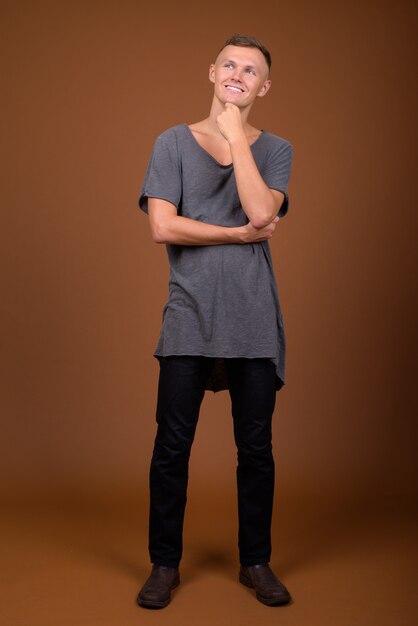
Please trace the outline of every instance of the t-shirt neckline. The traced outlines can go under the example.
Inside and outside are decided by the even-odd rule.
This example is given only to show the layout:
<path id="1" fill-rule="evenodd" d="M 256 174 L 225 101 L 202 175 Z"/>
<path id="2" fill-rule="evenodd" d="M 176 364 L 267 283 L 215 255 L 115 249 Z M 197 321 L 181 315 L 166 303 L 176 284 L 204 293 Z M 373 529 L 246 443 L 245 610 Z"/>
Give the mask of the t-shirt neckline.
<path id="1" fill-rule="evenodd" d="M 229 168 L 233 166 L 233 163 L 225 164 L 220 163 L 217 159 L 200 144 L 195 137 L 188 124 L 184 123 L 183 125 L 187 130 L 189 134 L 194 142 L 202 152 L 206 154 L 212 161 L 220 167 L 225 168 Z M 250 148 L 256 144 L 259 140 L 265 133 L 264 129 L 261 129 L 261 131 L 257 138 L 250 144 Z"/>

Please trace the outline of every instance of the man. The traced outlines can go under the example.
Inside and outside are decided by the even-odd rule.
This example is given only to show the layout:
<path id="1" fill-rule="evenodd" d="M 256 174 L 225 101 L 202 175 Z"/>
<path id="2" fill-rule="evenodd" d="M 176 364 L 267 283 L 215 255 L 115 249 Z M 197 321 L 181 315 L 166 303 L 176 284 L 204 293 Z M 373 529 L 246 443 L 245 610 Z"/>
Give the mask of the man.
<path id="1" fill-rule="evenodd" d="M 248 116 L 257 97 L 264 97 L 270 89 L 270 54 L 257 39 L 236 34 L 225 43 L 209 70 L 209 80 L 215 85 L 211 109 L 208 118 L 192 125 L 180 124 L 162 133 L 155 143 L 139 199 L 139 207 L 148 214 L 153 240 L 166 245 L 170 265 L 169 298 L 163 309 L 161 333 L 154 354 L 160 365 L 156 419 L 158 425 L 150 471 L 149 553 L 153 564 L 151 573 L 136 598 L 142 607 L 162 608 L 171 601 L 171 591 L 180 583 L 179 566 L 182 554 L 183 521 L 187 496 L 188 464 L 201 403 L 206 390 L 228 390 L 231 398 L 235 440 L 238 452 L 237 480 L 239 523 L 238 541 L 240 562 L 239 581 L 255 590 L 258 601 L 271 606 L 289 603 L 291 594 L 270 569 L 271 543 L 270 537 L 274 484 L 274 466 L 271 425 L 277 391 L 284 385 L 285 339 L 283 322 L 268 241 L 274 233 L 278 221 L 288 210 L 287 186 L 291 170 L 292 145 L 284 139 L 249 125 Z"/>

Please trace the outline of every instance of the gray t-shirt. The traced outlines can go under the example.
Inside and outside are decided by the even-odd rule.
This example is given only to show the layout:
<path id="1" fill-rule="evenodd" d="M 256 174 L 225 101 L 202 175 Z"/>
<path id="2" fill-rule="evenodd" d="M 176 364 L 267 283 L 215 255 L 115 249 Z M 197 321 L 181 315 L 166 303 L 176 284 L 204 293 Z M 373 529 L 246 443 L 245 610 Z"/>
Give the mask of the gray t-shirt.
<path id="1" fill-rule="evenodd" d="M 223 359 L 234 357 L 256 358 L 265 356 L 275 364 L 277 379 L 276 390 L 285 385 L 285 358 L 286 348 L 284 326 L 269 244 L 266 240 L 258 243 L 207 245 L 166 244 L 170 267 L 169 296 L 162 313 L 162 327 L 154 354 L 155 358 L 171 355 L 201 355 L 215 358 L 204 388 L 214 392 L 230 388 Z M 227 226 L 243 226 L 249 221 L 241 206 L 236 184 L 233 165 L 222 165 L 198 143 L 187 124 L 180 124 L 165 131 L 156 139 L 139 198 L 139 207 L 148 214 L 148 197 L 164 199 L 175 205 L 179 215 L 212 224 Z M 281 218 L 287 213 L 289 204 L 287 189 L 292 159 L 292 146 L 288 141 L 263 130 L 251 147 L 252 153 L 260 173 L 268 187 L 284 192 L 285 199 L 278 214 Z"/>

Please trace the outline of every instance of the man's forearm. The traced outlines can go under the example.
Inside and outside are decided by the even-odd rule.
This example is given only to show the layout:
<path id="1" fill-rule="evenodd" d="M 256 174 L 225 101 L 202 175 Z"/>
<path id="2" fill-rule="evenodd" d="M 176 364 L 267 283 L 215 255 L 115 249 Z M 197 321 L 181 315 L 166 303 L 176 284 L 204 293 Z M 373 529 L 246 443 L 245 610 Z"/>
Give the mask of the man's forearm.
<path id="1" fill-rule="evenodd" d="M 260 228 L 269 223 L 277 213 L 280 207 L 272 192 L 264 181 L 259 172 L 246 137 L 244 135 L 229 144 L 230 146 L 238 192 L 242 207 L 248 218 L 253 225 Z"/>
<path id="2" fill-rule="evenodd" d="M 259 228 L 255 226 L 250 222 L 242 226 L 230 227 L 207 223 L 178 215 L 176 206 L 167 200 L 150 197 L 148 203 L 148 210 L 153 240 L 157 243 L 200 246 L 205 245 L 234 244 L 243 244 L 259 242 L 271 238 L 275 229 L 278 217 L 271 220 L 264 226 Z"/>
<path id="3" fill-rule="evenodd" d="M 242 227 L 227 227 L 210 224 L 181 216 L 173 216 L 165 220 L 163 225 L 159 226 L 158 233 L 154 236 L 154 240 L 158 243 L 186 245 L 216 245 L 230 243 L 245 243 L 244 232 Z"/>

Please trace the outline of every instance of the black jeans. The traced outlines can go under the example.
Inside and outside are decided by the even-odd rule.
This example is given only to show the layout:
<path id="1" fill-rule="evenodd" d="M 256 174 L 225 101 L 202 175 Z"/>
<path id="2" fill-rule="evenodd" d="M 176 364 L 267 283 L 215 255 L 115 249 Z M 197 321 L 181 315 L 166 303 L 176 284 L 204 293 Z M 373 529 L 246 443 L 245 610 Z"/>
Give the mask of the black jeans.
<path id="1" fill-rule="evenodd" d="M 183 525 L 187 494 L 189 457 L 201 406 L 205 391 L 204 385 L 207 372 L 212 364 L 212 358 L 200 356 L 169 356 L 161 358 L 156 418 L 158 424 L 150 470 L 150 483 L 149 552 L 153 564 L 176 567 L 180 564 L 183 547 Z M 272 448 L 272 416 L 276 402 L 275 369 L 273 362 L 265 358 L 227 358 L 225 363 L 229 379 L 235 442 L 238 452 L 237 479 L 239 527 L 238 542 L 240 562 L 245 566 L 269 562 L 271 554 L 271 524 L 273 501 L 275 469 Z"/>

